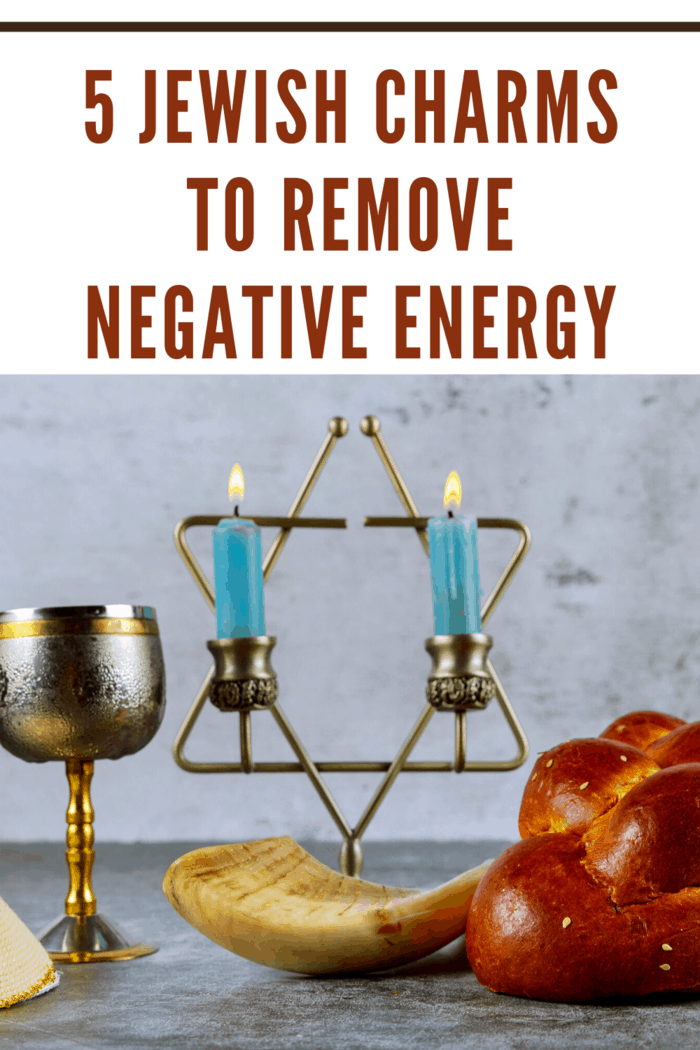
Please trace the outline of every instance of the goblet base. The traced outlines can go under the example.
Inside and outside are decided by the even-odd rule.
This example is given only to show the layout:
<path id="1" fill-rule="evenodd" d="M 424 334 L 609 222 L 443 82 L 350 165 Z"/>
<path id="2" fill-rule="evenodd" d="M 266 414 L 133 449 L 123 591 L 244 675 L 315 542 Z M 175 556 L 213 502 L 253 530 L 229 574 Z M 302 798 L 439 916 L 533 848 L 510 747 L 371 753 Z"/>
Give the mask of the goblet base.
<path id="1" fill-rule="evenodd" d="M 159 948 L 142 943 L 130 944 L 118 928 L 103 916 L 97 914 L 89 916 L 77 916 L 63 915 L 39 936 L 39 940 L 53 961 L 68 963 L 81 963 L 117 961 L 123 961 L 154 953 Z"/>

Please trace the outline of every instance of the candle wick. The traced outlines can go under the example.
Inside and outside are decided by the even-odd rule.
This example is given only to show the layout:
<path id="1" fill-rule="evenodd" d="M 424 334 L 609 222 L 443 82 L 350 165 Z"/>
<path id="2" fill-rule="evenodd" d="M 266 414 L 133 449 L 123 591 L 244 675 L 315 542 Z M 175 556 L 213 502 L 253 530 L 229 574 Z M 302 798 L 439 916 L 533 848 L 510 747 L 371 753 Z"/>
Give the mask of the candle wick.
<path id="1" fill-rule="evenodd" d="M 239 517 L 239 507 L 240 506 L 236 505 L 234 511 L 234 515 L 232 516 Z"/>
<path id="2" fill-rule="evenodd" d="M 447 514 L 448 518 L 452 519 L 454 518 L 454 514 L 452 510 L 450 509 L 449 508 Z"/>

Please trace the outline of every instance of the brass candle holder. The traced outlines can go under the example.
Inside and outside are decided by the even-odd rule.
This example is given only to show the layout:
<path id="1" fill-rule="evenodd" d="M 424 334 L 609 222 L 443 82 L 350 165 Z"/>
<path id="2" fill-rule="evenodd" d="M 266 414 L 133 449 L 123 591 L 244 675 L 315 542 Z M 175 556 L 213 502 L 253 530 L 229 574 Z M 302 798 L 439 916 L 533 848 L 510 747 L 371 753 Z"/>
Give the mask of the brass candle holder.
<path id="1" fill-rule="evenodd" d="M 246 712 L 269 709 L 276 701 L 278 694 L 277 678 L 270 662 L 271 651 L 277 641 L 274 637 L 259 636 L 251 637 L 217 639 L 206 642 L 215 659 L 215 669 L 210 690 L 210 700 L 219 710 Z"/>
<path id="2" fill-rule="evenodd" d="M 14 610 L 0 613 L 0 745 L 27 762 L 65 761 L 70 794 L 67 812 L 66 856 L 70 882 L 63 915 L 39 937 L 52 959 L 70 963 L 125 960 L 155 952 L 155 946 L 130 943 L 111 921 L 98 914 L 91 876 L 94 857 L 93 810 L 89 792 L 96 759 L 117 759 L 137 752 L 152 739 L 163 717 L 165 698 L 164 667 L 155 610 L 145 606 L 116 605 Z"/>
<path id="3" fill-rule="evenodd" d="M 478 633 L 430 638 L 425 644 L 434 661 L 427 685 L 428 702 L 393 761 L 313 761 L 278 703 L 276 679 L 268 661 L 275 638 L 224 639 L 206 643 L 217 661 L 205 679 L 175 739 L 173 751 L 176 763 L 185 771 L 195 773 L 306 773 L 343 837 L 339 858 L 340 870 L 347 875 L 359 876 L 362 865 L 361 838 L 400 772 L 432 772 L 505 771 L 517 768 L 527 759 L 529 743 L 488 657 L 492 642 L 488 635 Z M 347 434 L 348 423 L 338 416 L 330 421 L 327 435 L 285 519 L 245 514 L 259 526 L 274 525 L 280 529 L 263 563 L 263 577 L 266 582 L 293 528 L 346 528 L 346 519 L 302 518 L 300 514 L 337 440 Z M 219 710 L 239 711 L 241 761 L 192 762 L 184 755 L 184 747 L 209 696 Z M 510 760 L 466 761 L 466 711 L 484 708 L 493 696 L 498 703 L 517 743 L 517 754 Z M 371 439 L 407 513 L 407 517 L 365 517 L 366 527 L 413 527 L 427 555 L 428 551 L 427 518 L 422 519 L 380 433 L 380 422 L 373 416 L 366 416 L 360 430 Z M 354 828 L 349 824 L 320 774 L 333 772 L 385 774 Z M 252 750 L 251 710 L 269 709 L 299 761 L 295 762 L 254 762 Z M 409 761 L 410 754 L 436 711 L 455 713 L 455 761 Z M 485 625 L 519 567 L 530 545 L 529 528 L 517 520 L 502 518 L 478 518 L 478 528 L 511 529 L 519 534 L 518 546 L 480 612 Z M 195 515 L 181 520 L 175 528 L 175 543 L 180 554 L 212 610 L 216 609 L 214 592 L 186 541 L 186 531 L 193 526 L 217 526 L 223 515 Z"/>
<path id="4" fill-rule="evenodd" d="M 460 712 L 485 708 L 495 693 L 495 685 L 486 667 L 488 653 L 492 646 L 492 637 L 481 633 L 470 633 L 459 635 L 434 636 L 425 642 L 425 647 L 433 659 L 433 667 L 429 677 L 426 692 L 428 701 L 436 710 Z"/>

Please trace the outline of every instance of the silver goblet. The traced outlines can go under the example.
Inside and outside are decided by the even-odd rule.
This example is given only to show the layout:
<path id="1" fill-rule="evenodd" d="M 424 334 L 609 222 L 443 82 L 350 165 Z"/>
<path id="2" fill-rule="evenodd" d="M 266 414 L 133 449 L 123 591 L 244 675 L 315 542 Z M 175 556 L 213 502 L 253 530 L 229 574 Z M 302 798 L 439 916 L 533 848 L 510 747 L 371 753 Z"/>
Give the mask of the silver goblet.
<path id="1" fill-rule="evenodd" d="M 88 962 L 130 959 L 158 950 L 151 945 L 129 943 L 115 926 L 96 912 L 96 901 L 90 880 L 94 856 L 93 812 L 89 794 L 95 759 L 117 759 L 140 750 L 153 738 L 163 717 L 165 700 L 165 673 L 155 610 L 149 607 L 125 605 L 93 606 L 12 610 L 0 613 L 0 744 L 16 756 L 30 762 L 65 761 L 70 791 L 66 855 L 69 872 L 69 886 L 64 915 L 39 938 L 53 959 L 64 962 Z"/>

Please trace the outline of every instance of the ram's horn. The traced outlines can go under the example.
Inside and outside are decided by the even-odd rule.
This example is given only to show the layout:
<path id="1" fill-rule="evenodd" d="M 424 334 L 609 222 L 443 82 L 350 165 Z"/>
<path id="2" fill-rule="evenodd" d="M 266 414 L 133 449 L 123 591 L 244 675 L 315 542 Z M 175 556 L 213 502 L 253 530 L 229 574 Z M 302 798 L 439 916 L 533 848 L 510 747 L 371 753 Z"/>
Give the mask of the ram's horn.
<path id="1" fill-rule="evenodd" d="M 197 849 L 176 860 L 167 871 L 163 887 L 168 899 L 181 916 L 216 943 L 252 961 L 275 968 L 307 974 L 325 974 L 370 971 L 396 966 L 432 953 L 464 933 L 470 900 L 490 861 L 433 890 L 424 892 L 388 887 L 340 875 L 311 856 L 289 837 L 280 837 L 246 843 Z"/>

